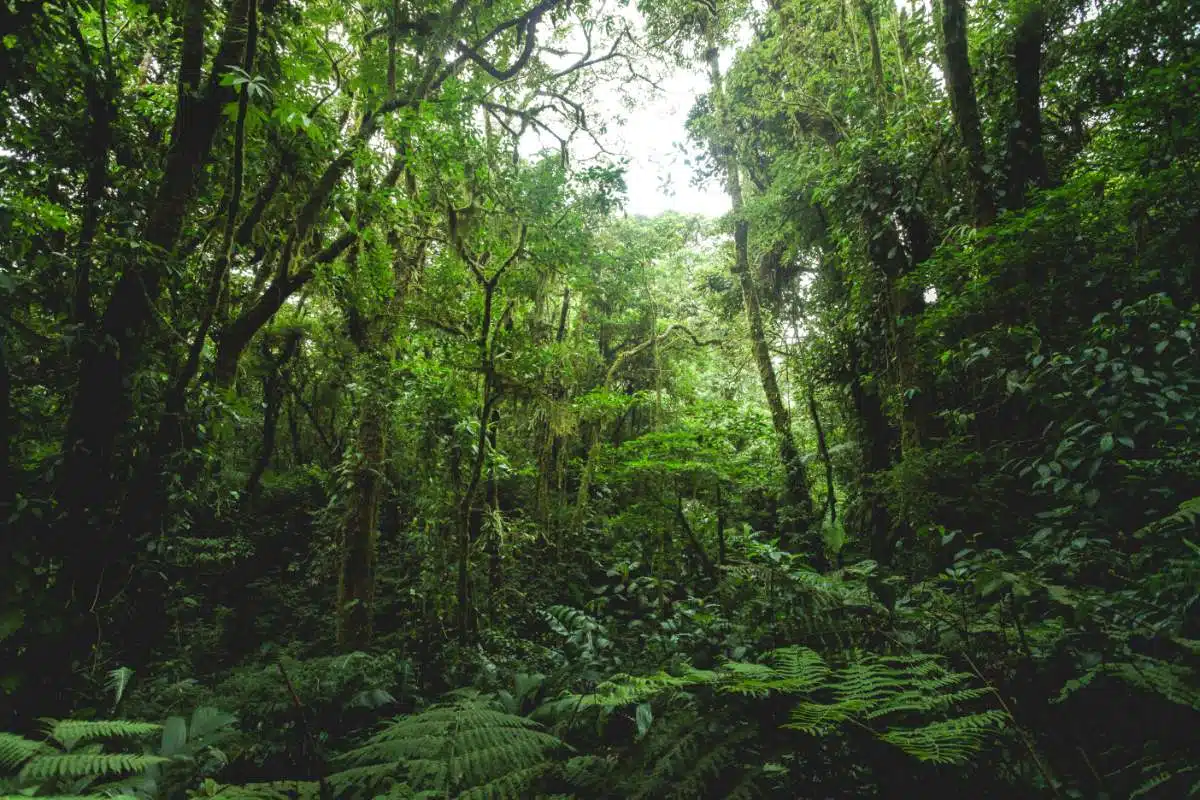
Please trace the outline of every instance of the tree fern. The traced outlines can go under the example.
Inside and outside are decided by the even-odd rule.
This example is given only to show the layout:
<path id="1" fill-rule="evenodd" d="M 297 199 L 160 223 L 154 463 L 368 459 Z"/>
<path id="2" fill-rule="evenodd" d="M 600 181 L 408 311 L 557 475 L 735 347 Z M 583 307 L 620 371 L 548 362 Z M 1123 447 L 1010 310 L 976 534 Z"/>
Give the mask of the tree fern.
<path id="1" fill-rule="evenodd" d="M 420 714 L 396 717 L 363 744 L 339 758 L 345 768 L 329 779 L 341 797 L 368 796 L 404 782 L 418 791 L 435 791 L 440 796 L 504 798 L 528 796 L 530 788 L 551 765 L 549 754 L 563 746 L 558 739 L 540 730 L 537 722 L 492 708 L 490 699 L 465 692 L 453 700 L 432 706 Z"/>

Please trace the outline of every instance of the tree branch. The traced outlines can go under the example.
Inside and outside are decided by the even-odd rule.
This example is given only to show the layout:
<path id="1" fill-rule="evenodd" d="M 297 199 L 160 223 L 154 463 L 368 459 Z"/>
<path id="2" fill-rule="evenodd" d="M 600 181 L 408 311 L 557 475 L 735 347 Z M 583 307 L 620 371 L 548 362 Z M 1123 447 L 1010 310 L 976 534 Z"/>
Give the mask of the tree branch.
<path id="1" fill-rule="evenodd" d="M 702 340 L 686 326 L 680 323 L 671 323 L 662 334 L 657 334 L 644 342 L 621 352 L 616 358 L 606 374 L 606 384 L 611 381 L 620 367 L 628 360 L 652 346 L 657 342 L 663 342 L 677 332 L 683 333 L 697 346 L 710 346 L 720 344 L 724 341 L 720 339 Z"/>

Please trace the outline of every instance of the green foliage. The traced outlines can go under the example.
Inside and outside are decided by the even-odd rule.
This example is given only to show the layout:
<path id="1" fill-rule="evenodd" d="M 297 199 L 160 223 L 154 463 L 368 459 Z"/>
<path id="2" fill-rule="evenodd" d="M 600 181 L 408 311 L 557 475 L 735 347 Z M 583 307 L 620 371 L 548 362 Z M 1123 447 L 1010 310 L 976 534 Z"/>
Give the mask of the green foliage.
<path id="1" fill-rule="evenodd" d="M 0 734 L 0 767 L 19 796 L 362 797 L 1184 797 L 1200 792 L 1195 731 L 1200 710 L 1200 198 L 1199 5 L 1191 0 L 933 3 L 708 0 L 295 3 L 21 3 L 0 8 L 0 715 L 24 735 Z M 651 84 L 670 86 L 679 67 L 706 75 L 678 150 L 699 187 L 728 194 L 726 217 L 624 215 L 647 201 L 645 154 L 614 139 L 662 122 Z"/>
<path id="2" fill-rule="evenodd" d="M 166 763 L 168 759 L 150 755 L 89 753 L 69 753 L 58 755 L 40 755 L 30 760 L 21 771 L 19 779 L 25 782 L 40 783 L 57 778 L 97 778 L 112 775 L 143 772 L 150 767 Z"/>
<path id="3" fill-rule="evenodd" d="M 18 767 L 42 749 L 43 745 L 10 733 L 0 732 L 0 765 L 6 769 Z"/>
<path id="4" fill-rule="evenodd" d="M 897 657 L 858 653 L 843 667 L 833 670 L 815 650 L 795 646 L 772 652 L 766 663 L 728 662 L 716 670 L 688 670 L 679 675 L 616 676 L 597 687 L 594 693 L 572 698 L 581 709 L 596 706 L 609 710 L 650 700 L 668 692 L 705 686 L 719 693 L 737 694 L 765 700 L 777 695 L 802 697 L 793 707 L 786 727 L 814 736 L 828 736 L 846 723 L 868 731 L 879 725 L 876 735 L 918 759 L 938 763 L 964 763 L 988 742 L 989 737 L 1008 723 L 1006 711 L 994 709 L 932 721 L 915 728 L 898 727 L 898 720 L 937 717 L 959 709 L 966 702 L 988 696 L 988 688 L 964 686 L 972 676 L 947 670 L 938 656 L 931 654 Z M 572 699 L 566 699 L 562 707 L 570 707 Z"/>
<path id="5" fill-rule="evenodd" d="M 89 797 L 120 796 L 130 798 L 133 794 L 121 791 L 124 782 L 104 785 L 104 780 L 145 774 L 170 762 L 170 757 L 145 753 L 121 752 L 105 752 L 104 742 L 145 739 L 163 729 L 161 725 L 125 720 L 86 721 L 82 720 L 51 720 L 48 725 L 46 742 L 36 742 L 8 733 L 0 734 L 0 766 L 7 771 L 20 769 L 12 778 L 0 784 L 35 791 L 38 796 L 66 792 L 81 796 L 83 791 L 90 790 Z"/>
<path id="6" fill-rule="evenodd" d="M 189 794 L 189 798 L 220 798 L 224 800 L 317 800 L 320 796 L 320 783 L 315 781 L 276 781 L 237 785 L 228 785 L 220 784 L 211 779 L 206 779 L 200 786 Z"/>
<path id="7" fill-rule="evenodd" d="M 0 735 L 0 767 L 21 768 L 14 782 L 42 794 L 47 791 L 69 789 L 79 792 L 88 787 L 94 797 L 107 796 L 154 798 L 170 796 L 197 779 L 223 767 L 229 758 L 215 746 L 230 735 L 235 716 L 207 707 L 195 709 L 189 721 L 181 717 L 171 717 L 162 725 L 125 720 L 52 720 L 47 730 L 47 742 L 37 743 L 9 733 Z M 161 742 L 156 752 L 147 747 L 143 753 L 105 751 L 105 744 L 129 740 L 145 740 L 161 731 Z"/>
<path id="8" fill-rule="evenodd" d="M 558 739 L 541 731 L 535 721 L 499 710 L 488 698 L 467 692 L 413 715 L 394 718 L 359 746 L 339 757 L 338 764 L 344 768 L 329 779 L 343 797 L 378 796 L 370 793 L 389 792 L 394 797 L 400 786 L 410 786 L 414 792 L 435 792 L 440 796 L 471 798 L 526 796 L 552 765 L 550 755 L 563 745 Z"/>
<path id="9" fill-rule="evenodd" d="M 78 744 L 104 739 L 127 738 L 144 738 L 158 732 L 164 728 L 158 724 L 122 720 L 100 721 L 70 720 L 53 721 L 48 730 L 49 735 L 65 749 L 70 750 Z"/>

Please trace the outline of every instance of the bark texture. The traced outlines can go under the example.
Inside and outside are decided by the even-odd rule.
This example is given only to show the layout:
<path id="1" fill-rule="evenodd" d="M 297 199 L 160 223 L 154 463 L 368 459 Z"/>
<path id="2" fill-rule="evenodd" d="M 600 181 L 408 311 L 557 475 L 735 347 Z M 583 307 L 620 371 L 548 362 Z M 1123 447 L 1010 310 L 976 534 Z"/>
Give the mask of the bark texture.
<path id="1" fill-rule="evenodd" d="M 943 0 L 942 22 L 945 74 L 955 121 L 967 159 L 967 171 L 970 183 L 971 200 L 977 227 L 985 227 L 995 221 L 996 207 L 986 169 L 986 157 L 979 111 L 968 50 L 967 13 L 965 0 Z"/>

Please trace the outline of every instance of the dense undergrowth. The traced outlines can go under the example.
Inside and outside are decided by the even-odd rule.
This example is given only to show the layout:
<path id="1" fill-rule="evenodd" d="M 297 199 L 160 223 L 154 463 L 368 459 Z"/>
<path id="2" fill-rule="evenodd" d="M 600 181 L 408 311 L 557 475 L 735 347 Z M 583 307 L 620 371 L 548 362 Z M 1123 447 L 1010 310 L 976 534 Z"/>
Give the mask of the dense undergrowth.
<path id="1" fill-rule="evenodd" d="M 598 2 L 68 2 L 0 7 L 0 526 L 0 795 L 5 797 L 284 798 L 1193 797 L 1200 789 L 1200 203 L 1200 10 L 1189 2 L 985 0 L 923 4 L 643 0 L 634 14 Z M 698 182 L 725 187 L 728 217 L 625 217 L 625 167 L 596 145 L 620 126 L 598 100 L 615 86 L 647 96 L 672 68 L 706 76 L 682 145 Z"/>

